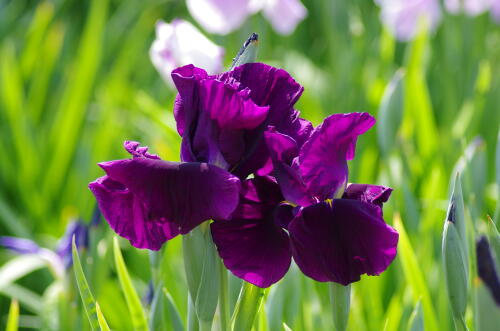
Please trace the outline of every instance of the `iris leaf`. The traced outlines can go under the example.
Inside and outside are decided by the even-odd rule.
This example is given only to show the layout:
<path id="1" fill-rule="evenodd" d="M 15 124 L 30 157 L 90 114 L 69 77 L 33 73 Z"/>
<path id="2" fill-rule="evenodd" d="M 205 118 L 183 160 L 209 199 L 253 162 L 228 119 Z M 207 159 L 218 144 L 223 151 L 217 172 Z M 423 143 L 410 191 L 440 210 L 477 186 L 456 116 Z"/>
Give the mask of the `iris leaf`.
<path id="1" fill-rule="evenodd" d="M 72 245 L 73 267 L 74 270 L 78 288 L 83 304 L 85 311 L 90 323 L 92 330 L 99 330 L 99 324 L 96 307 L 96 302 L 92 293 L 89 286 L 82 267 L 79 256 L 77 248 L 75 242 L 75 238 L 73 237 Z"/>
<path id="2" fill-rule="evenodd" d="M 9 310 L 7 322 L 6 331 L 16 331 L 18 330 L 19 312 L 19 306 L 18 301 L 14 299 L 14 300 L 11 301 L 10 309 Z"/>
<path id="3" fill-rule="evenodd" d="M 96 304 L 96 311 L 98 319 L 98 322 L 101 329 L 101 331 L 110 331 L 110 329 L 106 321 L 98 303 L 97 301 Z"/>
<path id="4" fill-rule="evenodd" d="M 122 290 L 124 294 L 131 317 L 134 330 L 148 330 L 146 318 L 145 313 L 143 309 L 138 295 L 133 285 L 128 272 L 122 255 L 120 250 L 118 241 L 117 237 L 114 237 L 113 244 L 114 257 L 115 261 L 115 265 Z"/>
<path id="5" fill-rule="evenodd" d="M 409 285 L 411 286 L 414 297 L 417 302 L 421 296 L 422 305 L 424 316 L 424 321 L 426 326 L 426 330 L 435 331 L 439 330 L 434 307 L 432 301 L 422 270 L 420 269 L 418 261 L 400 217 L 397 215 L 394 220 L 394 225 L 400 236 L 399 239 L 398 251 L 399 259 L 402 265 L 405 277 Z"/>
<path id="6" fill-rule="evenodd" d="M 258 287 L 244 281 L 237 303 L 232 319 L 232 331 L 249 331 L 251 330 L 256 316 L 262 305 L 263 299 L 265 295 L 266 290 Z"/>
<path id="7" fill-rule="evenodd" d="M 425 330 L 424 325 L 422 309 L 421 305 L 421 301 L 418 301 L 410 317 L 408 328 L 408 331 L 423 331 Z"/>
<path id="8" fill-rule="evenodd" d="M 394 75 L 388 86 L 387 86 L 382 99 L 378 113 L 378 123 L 377 132 L 378 140 L 383 152 L 387 154 L 390 152 L 394 145 L 397 132 L 401 124 L 404 106 L 403 71 L 397 71 Z"/>

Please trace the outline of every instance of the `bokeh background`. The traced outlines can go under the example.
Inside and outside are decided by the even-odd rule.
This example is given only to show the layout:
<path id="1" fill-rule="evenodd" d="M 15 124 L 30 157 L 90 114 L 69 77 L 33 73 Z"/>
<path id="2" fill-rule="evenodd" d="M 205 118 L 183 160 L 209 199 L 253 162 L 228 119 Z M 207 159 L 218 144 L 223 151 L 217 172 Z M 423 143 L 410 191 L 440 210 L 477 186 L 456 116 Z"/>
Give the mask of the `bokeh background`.
<path id="1" fill-rule="evenodd" d="M 487 11 L 473 15 L 447 12 L 441 2 L 440 23 L 430 30 L 422 19 L 421 32 L 398 42 L 390 22 L 383 22 L 379 3 L 368 0 L 302 0 L 309 13 L 290 35 L 279 35 L 260 13 L 250 16 L 241 27 L 226 35 L 208 34 L 191 16 L 183 0 L 95 0 L 85 1 L 63 0 L 0 0 L 0 235 L 29 238 L 42 247 L 55 250 L 69 223 L 78 220 L 89 224 L 95 214 L 95 201 L 86 185 L 103 173 L 96 162 L 127 157 L 122 145 L 124 140 L 138 140 L 166 160 L 179 160 L 179 139 L 172 113 L 175 90 L 159 76 L 148 55 L 155 36 L 155 22 L 181 18 L 191 22 L 211 40 L 225 49 L 224 68 L 229 68 L 231 60 L 250 33 L 257 32 L 260 38 L 258 60 L 288 70 L 306 89 L 295 108 L 316 125 L 331 113 L 366 111 L 376 116 L 378 124 L 359 139 L 356 159 L 350 162 L 350 181 L 392 186 L 395 192 L 383 212 L 386 220 L 401 232 L 397 259 L 381 277 L 366 277 L 354 284 L 349 330 L 405 330 L 415 305 L 421 301 L 426 330 L 453 330 L 453 324 L 442 271 L 441 239 L 452 179 L 458 171 L 462 174 L 470 247 L 490 215 L 498 223 L 499 164 L 497 148 L 500 123 L 500 27 Z M 89 330 L 71 268 L 60 275 L 46 259 L 30 259 L 6 249 L 0 249 L 0 325 L 6 324 L 11 298 L 19 300 L 21 329 Z M 332 322 L 327 286 L 302 276 L 294 266 L 284 280 L 269 290 L 256 330 L 283 330 L 283 321 L 293 330 L 331 330 Z M 80 252 L 89 283 L 112 330 L 131 330 L 130 316 L 118 282 L 112 256 L 112 232 L 104 220 L 90 227 L 90 245 Z M 187 306 L 181 240 L 177 238 L 167 243 L 162 266 L 164 282 L 180 315 L 184 320 Z M 471 289 L 467 320 L 472 329 L 493 330 L 500 314 L 471 265 Z M 121 241 L 125 262 L 147 310 L 148 283 L 151 278 L 148 252 L 132 248 L 127 241 Z M 492 324 L 478 326 L 477 317 L 482 312 Z M 237 297 L 238 280 L 232 278 L 232 301 Z M 490 311 L 477 309 L 480 304 L 491 307 Z"/>

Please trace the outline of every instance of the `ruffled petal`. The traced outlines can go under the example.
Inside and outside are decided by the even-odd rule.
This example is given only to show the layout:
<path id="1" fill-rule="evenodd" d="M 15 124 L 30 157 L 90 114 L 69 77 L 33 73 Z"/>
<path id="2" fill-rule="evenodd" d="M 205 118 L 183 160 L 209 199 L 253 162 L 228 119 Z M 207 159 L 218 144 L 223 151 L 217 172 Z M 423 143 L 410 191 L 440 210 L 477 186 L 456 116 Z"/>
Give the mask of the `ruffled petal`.
<path id="1" fill-rule="evenodd" d="M 369 113 L 349 113 L 347 114 L 334 114 L 325 119 L 323 123 L 315 129 L 308 140 L 302 147 L 299 156 L 300 171 L 303 179 L 309 192 L 322 200 L 333 198 L 337 191 L 344 188 L 347 183 L 348 173 L 347 160 L 351 160 L 354 156 L 357 137 L 365 132 L 374 125 L 375 120 Z"/>
<path id="2" fill-rule="evenodd" d="M 100 209 L 111 228 L 119 235 L 129 240 L 134 247 L 155 250 L 159 250 L 165 241 L 172 239 L 179 234 L 176 224 L 153 216 L 149 214 L 147 206 L 128 189 L 123 185 L 113 180 L 106 175 L 89 184 L 89 187 L 95 196 Z"/>
<path id="3" fill-rule="evenodd" d="M 391 227 L 386 224 L 378 212 L 379 207 L 360 201 L 345 199 L 334 199 L 331 204 L 323 202 L 304 208 L 289 225 L 288 229 L 291 240 L 292 253 L 295 261 L 304 274 L 318 281 L 324 282 L 329 281 L 346 285 L 359 280 L 361 274 L 378 275 L 387 268 L 396 256 L 398 239 L 398 233 Z"/>
<path id="4" fill-rule="evenodd" d="M 228 219 L 237 205 L 240 186 L 239 179 L 227 172 L 215 166 L 204 163 L 181 163 L 143 158 L 137 158 L 130 160 L 109 161 L 99 164 L 111 179 L 122 184 L 134 194 L 145 206 L 153 218 L 176 223 L 181 234 L 187 233 L 204 221 L 212 218 L 223 219 Z"/>
<path id="5" fill-rule="evenodd" d="M 291 256 L 288 236 L 274 221 L 274 208 L 282 198 L 278 185 L 271 178 L 258 177 L 243 182 L 240 204 L 229 221 L 216 221 L 211 224 L 212 237 L 225 266 L 238 277 L 259 287 L 268 287 L 280 280 L 286 274 L 291 262 Z"/>
<path id="6" fill-rule="evenodd" d="M 381 207 L 383 203 L 387 202 L 393 190 L 388 187 L 375 185 L 365 184 L 358 184 L 350 183 L 347 187 L 342 198 L 347 199 L 352 199 L 374 204 Z"/>
<path id="7" fill-rule="evenodd" d="M 276 68 L 262 63 L 249 63 L 235 68 L 231 71 L 219 75 L 219 80 L 232 85 L 240 90 L 249 89 L 249 96 L 258 106 L 270 106 L 269 117 L 266 124 L 276 126 L 279 131 L 280 124 L 293 121 L 296 116 L 293 106 L 297 101 L 303 92 L 303 87 L 294 80 L 285 70 Z"/>
<path id="8" fill-rule="evenodd" d="M 248 94 L 243 91 L 238 91 L 219 81 L 213 80 L 204 80 L 199 83 L 200 87 L 200 105 L 203 112 L 207 112 L 212 120 L 216 121 L 218 128 L 232 130 L 253 129 L 260 125 L 268 115 L 269 110 L 269 106 L 257 106 L 252 100 L 248 98 Z"/>

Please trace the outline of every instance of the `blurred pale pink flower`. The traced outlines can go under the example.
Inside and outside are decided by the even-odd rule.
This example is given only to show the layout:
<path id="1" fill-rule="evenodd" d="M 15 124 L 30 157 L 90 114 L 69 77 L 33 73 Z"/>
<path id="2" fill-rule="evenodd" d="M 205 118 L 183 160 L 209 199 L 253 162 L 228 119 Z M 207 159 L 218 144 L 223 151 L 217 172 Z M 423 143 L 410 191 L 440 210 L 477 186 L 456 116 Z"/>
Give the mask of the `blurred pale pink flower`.
<path id="1" fill-rule="evenodd" d="M 375 1 L 381 8 L 381 19 L 391 32 L 395 35 L 398 40 L 407 41 L 411 39 L 417 34 L 421 20 L 432 32 L 437 27 L 441 19 L 441 13 L 439 3 L 437 0 L 377 0 Z"/>
<path id="2" fill-rule="evenodd" d="M 500 24 L 500 0 L 492 0 L 491 8 L 490 12 L 492 17 L 495 22 Z"/>
<path id="3" fill-rule="evenodd" d="M 286 35 L 291 34 L 295 29 L 298 23 L 304 19 L 307 14 L 307 10 L 299 0 L 260 0 L 261 5 L 260 9 L 262 10 L 263 15 L 271 24 L 274 30 L 281 34 Z"/>
<path id="4" fill-rule="evenodd" d="M 445 6 L 448 12 L 455 14 L 462 12 L 470 16 L 475 16 L 480 14 L 486 11 L 490 8 L 493 1 L 491 0 L 445 0 Z"/>
<path id="5" fill-rule="evenodd" d="M 445 3 L 446 8 L 449 12 L 453 14 L 457 14 L 463 12 L 469 16 L 476 16 L 481 14 L 489 10 L 492 18 L 496 23 L 500 23 L 500 0 L 446 0 Z"/>
<path id="6" fill-rule="evenodd" d="M 181 19 L 175 19 L 170 24 L 159 20 L 156 25 L 156 38 L 150 49 L 150 57 L 153 64 L 162 77 L 168 84 L 173 85 L 171 75 L 171 71 L 176 68 L 184 65 L 191 64 L 205 68 L 209 74 L 213 74 L 221 72 L 223 68 L 223 63 L 224 49 L 220 47 L 212 42 L 190 23 Z"/>
<path id="7" fill-rule="evenodd" d="M 307 10 L 299 0 L 187 0 L 187 7 L 191 14 L 205 30 L 209 32 L 224 35 L 240 27 L 249 16 L 261 10 L 263 15 L 271 24 L 278 33 L 285 35 L 292 33 L 295 29 L 298 23 L 304 19 L 307 14 Z"/>

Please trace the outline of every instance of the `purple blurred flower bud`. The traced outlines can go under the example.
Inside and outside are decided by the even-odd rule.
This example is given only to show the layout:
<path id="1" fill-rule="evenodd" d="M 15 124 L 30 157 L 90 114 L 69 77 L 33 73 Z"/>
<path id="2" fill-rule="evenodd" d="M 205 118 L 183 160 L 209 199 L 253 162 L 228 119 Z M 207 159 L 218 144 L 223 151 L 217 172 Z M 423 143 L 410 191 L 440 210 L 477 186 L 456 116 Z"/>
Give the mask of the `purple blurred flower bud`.
<path id="1" fill-rule="evenodd" d="M 90 225 L 93 226 L 97 227 L 101 222 L 102 214 L 97 204 L 96 204 L 93 211 L 91 220 Z"/>
<path id="2" fill-rule="evenodd" d="M 476 243 L 477 264 L 478 270 L 478 274 L 479 276 L 488 288 L 493 298 L 498 306 L 500 306 L 500 278 L 494 260 L 488 241 L 484 235 Z"/>
<path id="3" fill-rule="evenodd" d="M 153 64 L 162 77 L 168 84 L 172 85 L 171 71 L 175 68 L 183 65 L 192 64 L 205 68 L 211 75 L 222 71 L 223 67 L 223 61 L 224 49 L 213 43 L 207 38 L 189 22 L 179 19 L 175 19 L 169 24 L 159 20 L 156 25 L 156 38 L 150 49 L 150 57 Z"/>
<path id="4" fill-rule="evenodd" d="M 75 242 L 78 249 L 88 248 L 89 242 L 88 226 L 84 223 L 80 221 L 73 221 L 67 225 L 66 230 L 63 236 L 59 241 L 56 250 L 56 252 L 62 260 L 65 267 L 68 268 L 72 265 L 72 241 L 73 235 L 75 238 Z"/>
<path id="5" fill-rule="evenodd" d="M 422 19 L 430 30 L 435 30 L 439 23 L 441 18 L 441 14 L 438 0 L 376 0 L 377 4 L 381 7 L 381 19 L 388 28 L 395 36 L 399 41 L 407 41 L 412 39 L 418 32 L 420 21 Z"/>
<path id="6" fill-rule="evenodd" d="M 29 239 L 12 237 L 6 236 L 2 236 L 0 239 L 0 245 L 14 252 L 21 254 L 34 254 L 38 253 L 41 249 L 35 242 Z"/>

